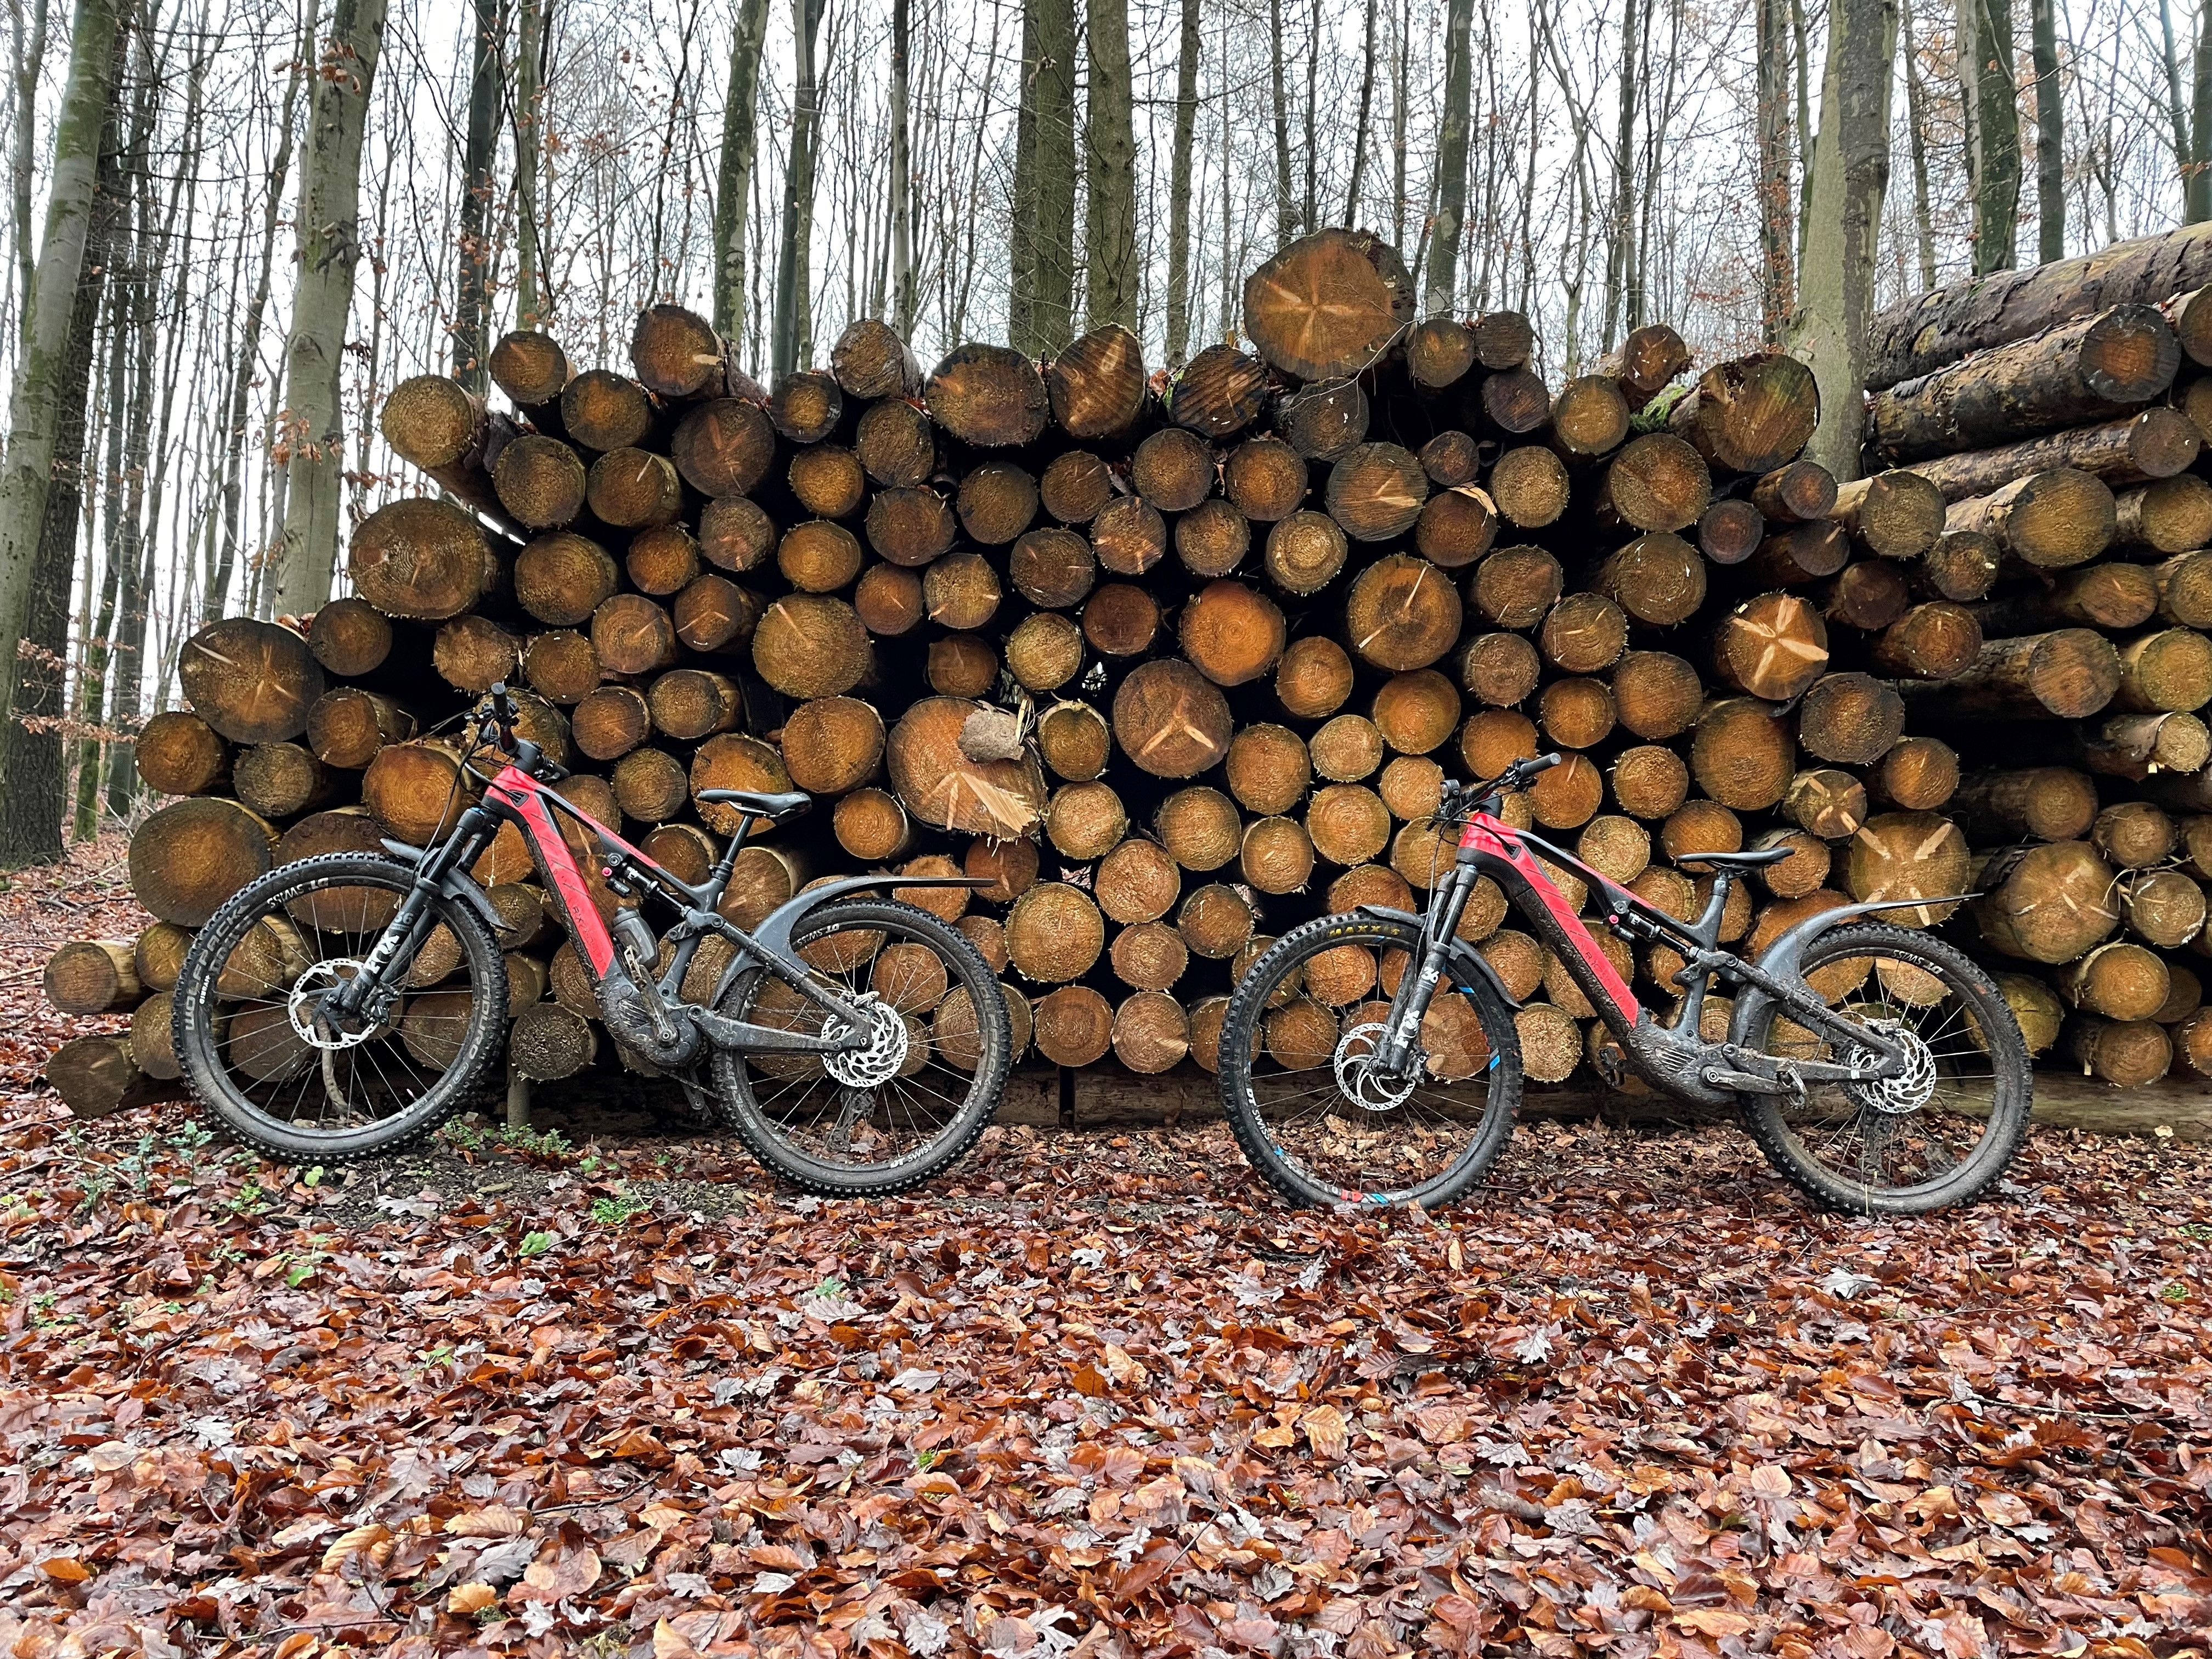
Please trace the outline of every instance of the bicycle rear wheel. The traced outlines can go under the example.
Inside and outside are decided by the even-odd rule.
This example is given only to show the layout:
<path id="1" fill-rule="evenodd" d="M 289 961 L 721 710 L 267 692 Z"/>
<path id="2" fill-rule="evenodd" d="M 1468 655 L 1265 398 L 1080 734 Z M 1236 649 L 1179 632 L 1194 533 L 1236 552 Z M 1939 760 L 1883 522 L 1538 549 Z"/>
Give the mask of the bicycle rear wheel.
<path id="1" fill-rule="evenodd" d="M 806 1191 L 831 1196 L 883 1195 L 902 1191 L 933 1178 L 965 1154 L 988 1124 L 1004 1091 L 1011 1055 L 1009 1019 L 1002 992 L 988 963 L 965 936 L 927 911 L 886 898 L 830 904 L 801 920 L 793 948 L 827 990 L 867 1008 L 877 1029 L 868 1047 L 840 1054 L 714 1051 L 712 1061 L 719 1116 L 763 1164 Z M 830 1032 L 836 1018 L 763 969 L 734 981 L 716 1006 L 723 1016 L 813 1036 Z"/>
<path id="2" fill-rule="evenodd" d="M 1508 1139 L 1523 1084 L 1518 1039 L 1510 1005 L 1485 984 L 1472 991 L 1440 985 L 1423 1020 L 1421 1060 L 1410 1079 L 1388 1077 L 1364 1063 L 1381 1032 L 1401 976 L 1420 947 L 1419 930 L 1406 924 L 1353 914 L 1320 918 L 1292 931 L 1267 949 L 1239 981 L 1223 1023 L 1218 1074 L 1222 1099 L 1242 1147 L 1255 1169 L 1293 1204 L 1445 1205 L 1462 1196 L 1480 1181 Z"/>
<path id="3" fill-rule="evenodd" d="M 1814 940 L 1802 962 L 1803 975 L 1829 1007 L 1904 1040 L 1910 1062 L 1904 1076 L 1870 1084 L 1811 1084 L 1802 1096 L 1744 1096 L 1747 1126 L 1777 1170 L 1821 1204 L 1866 1214 L 1917 1214 L 1972 1200 L 2000 1176 L 2027 1133 L 2032 1095 L 2031 1062 L 2016 1019 L 1990 975 L 1954 947 L 1922 932 L 1871 923 L 1841 927 Z M 1768 1001 L 1753 1015 L 1741 1045 L 1778 1060 L 1848 1061 L 1870 1053 L 1813 1030 Z"/>
<path id="4" fill-rule="evenodd" d="M 246 1143 L 291 1163 L 338 1164 L 396 1151 L 426 1137 L 465 1105 L 500 1047 L 507 1008 L 504 963 L 492 933 L 468 906 L 436 897 L 416 946 L 386 973 L 395 989 L 350 1028 L 320 1009 L 322 997 L 352 976 L 395 915 L 415 879 L 407 867 L 370 854 L 333 854 L 279 867 L 228 900 L 196 938 L 179 973 L 173 1011 L 173 1042 L 191 1093 Z"/>

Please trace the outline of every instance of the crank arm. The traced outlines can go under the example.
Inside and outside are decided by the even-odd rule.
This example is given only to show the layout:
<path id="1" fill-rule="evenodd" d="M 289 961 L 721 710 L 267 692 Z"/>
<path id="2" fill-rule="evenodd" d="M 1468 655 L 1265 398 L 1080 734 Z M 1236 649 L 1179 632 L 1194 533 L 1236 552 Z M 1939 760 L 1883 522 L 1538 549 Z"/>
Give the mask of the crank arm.
<path id="1" fill-rule="evenodd" d="M 1778 1079 L 1753 1073 L 1708 1066 L 1699 1073 L 1704 1083 L 1743 1094 L 1780 1095 L 1790 1092 Z"/>

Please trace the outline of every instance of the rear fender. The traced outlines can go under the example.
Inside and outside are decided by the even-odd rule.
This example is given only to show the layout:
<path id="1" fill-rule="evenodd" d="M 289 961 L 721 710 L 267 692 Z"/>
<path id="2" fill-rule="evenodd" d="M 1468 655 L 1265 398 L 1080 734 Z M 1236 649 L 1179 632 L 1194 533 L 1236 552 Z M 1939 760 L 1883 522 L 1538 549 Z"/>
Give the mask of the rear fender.
<path id="1" fill-rule="evenodd" d="M 1800 964 L 1808 948 L 1820 937 L 1838 926 L 1871 913 L 1962 902 L 1979 896 L 1968 894 L 1914 899 L 1863 902 L 1823 911 L 1794 926 L 1772 941 L 1757 959 L 1757 966 L 1779 981 L 1802 981 Z M 1775 1000 L 1757 987 L 1747 987 L 1736 1001 L 1731 1017 L 1730 1042 L 1741 1043 L 1761 1009 Z"/>
<path id="2" fill-rule="evenodd" d="M 441 896 L 461 902 L 475 911 L 491 931 L 495 941 L 507 925 L 481 888 L 465 870 L 457 867 L 448 872 L 437 886 Z M 383 839 L 380 847 L 392 859 L 418 870 L 427 855 L 427 851 L 395 840 Z"/>
<path id="3" fill-rule="evenodd" d="M 1510 992 L 1489 961 L 1464 939 L 1453 939 L 1447 957 L 1454 980 L 1470 990 L 1480 983 L 1496 994 L 1508 1008 L 1517 1009 L 1522 1005 Z M 1385 920 L 1420 929 L 1421 919 L 1409 912 L 1374 905 L 1361 905 L 1353 914 L 1370 919 Z"/>

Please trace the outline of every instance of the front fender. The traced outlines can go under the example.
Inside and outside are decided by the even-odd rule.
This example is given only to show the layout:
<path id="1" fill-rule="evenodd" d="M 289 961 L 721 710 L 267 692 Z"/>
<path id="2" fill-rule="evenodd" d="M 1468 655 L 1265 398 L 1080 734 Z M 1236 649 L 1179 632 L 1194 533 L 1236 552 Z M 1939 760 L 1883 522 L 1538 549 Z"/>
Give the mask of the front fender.
<path id="1" fill-rule="evenodd" d="M 491 930 L 495 940 L 507 926 L 479 886 L 465 870 L 457 867 L 449 871 L 439 884 L 440 895 L 463 903 L 475 911 Z M 397 861 L 418 868 L 427 855 L 426 850 L 399 842 L 386 838 L 380 842 L 384 851 Z"/>
<path id="2" fill-rule="evenodd" d="M 1759 968 L 1778 980 L 1802 981 L 1799 964 L 1808 947 L 1820 936 L 1838 925 L 1871 913 L 1962 902 L 1979 896 L 1968 894 L 1916 899 L 1870 902 L 1849 905 L 1818 913 L 1778 935 L 1755 961 Z M 1774 999 L 1757 987 L 1747 987 L 1737 999 L 1732 1012 L 1729 1041 L 1741 1043 L 1760 1009 Z"/>
<path id="3" fill-rule="evenodd" d="M 994 885 L 996 878 L 902 876 L 886 872 L 842 878 L 805 890 L 773 910 L 752 933 L 753 951 L 741 951 L 720 977 L 708 1006 L 717 1007 L 736 977 L 758 960 L 769 956 L 791 957 L 791 939 L 799 922 L 812 911 L 852 894 L 872 889 L 941 886 L 981 888 Z"/>
<path id="4" fill-rule="evenodd" d="M 1455 980 L 1471 990 L 1479 981 L 1493 993 L 1510 1008 L 1517 1010 L 1522 1004 L 1510 994 L 1490 962 L 1465 940 L 1454 938 L 1447 957 Z M 1353 914 L 1373 919 L 1386 920 L 1420 929 L 1421 919 L 1409 912 L 1374 905 L 1361 905 Z"/>

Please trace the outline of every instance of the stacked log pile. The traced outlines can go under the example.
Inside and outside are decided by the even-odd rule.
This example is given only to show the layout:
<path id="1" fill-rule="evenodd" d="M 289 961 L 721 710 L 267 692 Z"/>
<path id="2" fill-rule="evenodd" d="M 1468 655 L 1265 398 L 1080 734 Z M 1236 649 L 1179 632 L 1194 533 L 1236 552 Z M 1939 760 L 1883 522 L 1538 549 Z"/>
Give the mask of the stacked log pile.
<path id="1" fill-rule="evenodd" d="M 1996 959 L 2040 1048 L 2074 1017 L 2073 1051 L 2100 1075 L 2136 1081 L 2212 1048 L 2212 1017 L 2192 1017 L 2212 843 L 2212 737 L 2194 714 L 2212 690 L 2212 488 L 2194 472 L 2212 380 L 2176 382 L 2176 363 L 2212 360 L 2212 313 L 2155 260 L 2143 292 L 2014 301 L 1990 322 L 1906 328 L 1870 412 L 1871 476 L 1843 484 L 1801 454 L 1819 412 L 1810 374 L 1778 352 L 1720 362 L 1698 374 L 1673 328 L 1643 326 L 1595 371 L 1547 386 L 1520 315 L 1419 320 L 1399 254 L 1368 234 L 1326 230 L 1283 249 L 1246 283 L 1243 338 L 1156 375 L 1126 330 L 1100 328 L 1043 365 L 994 345 L 961 345 L 928 373 L 883 324 L 855 323 L 820 368 L 764 391 L 695 313 L 663 304 L 639 318 L 629 369 L 573 369 L 552 337 L 511 334 L 490 359 L 506 411 L 440 376 L 404 382 L 381 411 L 384 434 L 439 490 L 379 508 L 352 537 L 349 596 L 299 622 L 226 619 L 193 637 L 180 668 L 188 708 L 155 717 L 138 744 L 142 775 L 168 796 L 132 842 L 133 884 L 156 921 L 139 939 L 73 945 L 47 973 L 58 1007 L 131 1014 L 130 1033 L 71 1043 L 49 1073 L 80 1111 L 106 1111 L 173 1080 L 167 998 L 191 931 L 261 870 L 313 853 L 434 837 L 471 788 L 444 723 L 496 679 L 522 687 L 531 733 L 576 775 L 563 791 L 682 875 L 703 873 L 734 823 L 699 789 L 800 787 L 819 811 L 746 849 L 725 908 L 747 923 L 810 881 L 864 869 L 991 876 L 981 893 L 908 889 L 969 933 L 1007 983 L 1018 1043 L 1052 1065 L 1211 1066 L 1233 975 L 1269 939 L 1311 915 L 1361 902 L 1414 908 L 1450 852 L 1427 819 L 1443 776 L 1490 777 L 1516 755 L 1570 753 L 1509 810 L 1672 914 L 1692 915 L 1710 887 L 1691 855 L 1753 844 L 1792 851 L 1732 899 L 1727 937 L 1753 950 L 1796 918 L 1855 898 L 1927 899 L 1897 919 L 1951 930 Z M 514 1068 L 534 1079 L 617 1065 L 573 954 L 550 930 L 526 858 L 509 831 L 476 871 L 508 923 Z M 1516 994 L 1528 1075 L 1549 1082 L 1609 1060 L 1589 1006 L 1486 883 L 1463 924 Z M 1370 989 L 1314 984 L 1268 1017 L 1267 1041 L 1305 1055 Z M 1664 1009 L 1678 960 L 1617 945 L 1620 964 Z M 1439 1030 L 1434 1066 L 1465 1076 L 1480 1062 Z"/>

